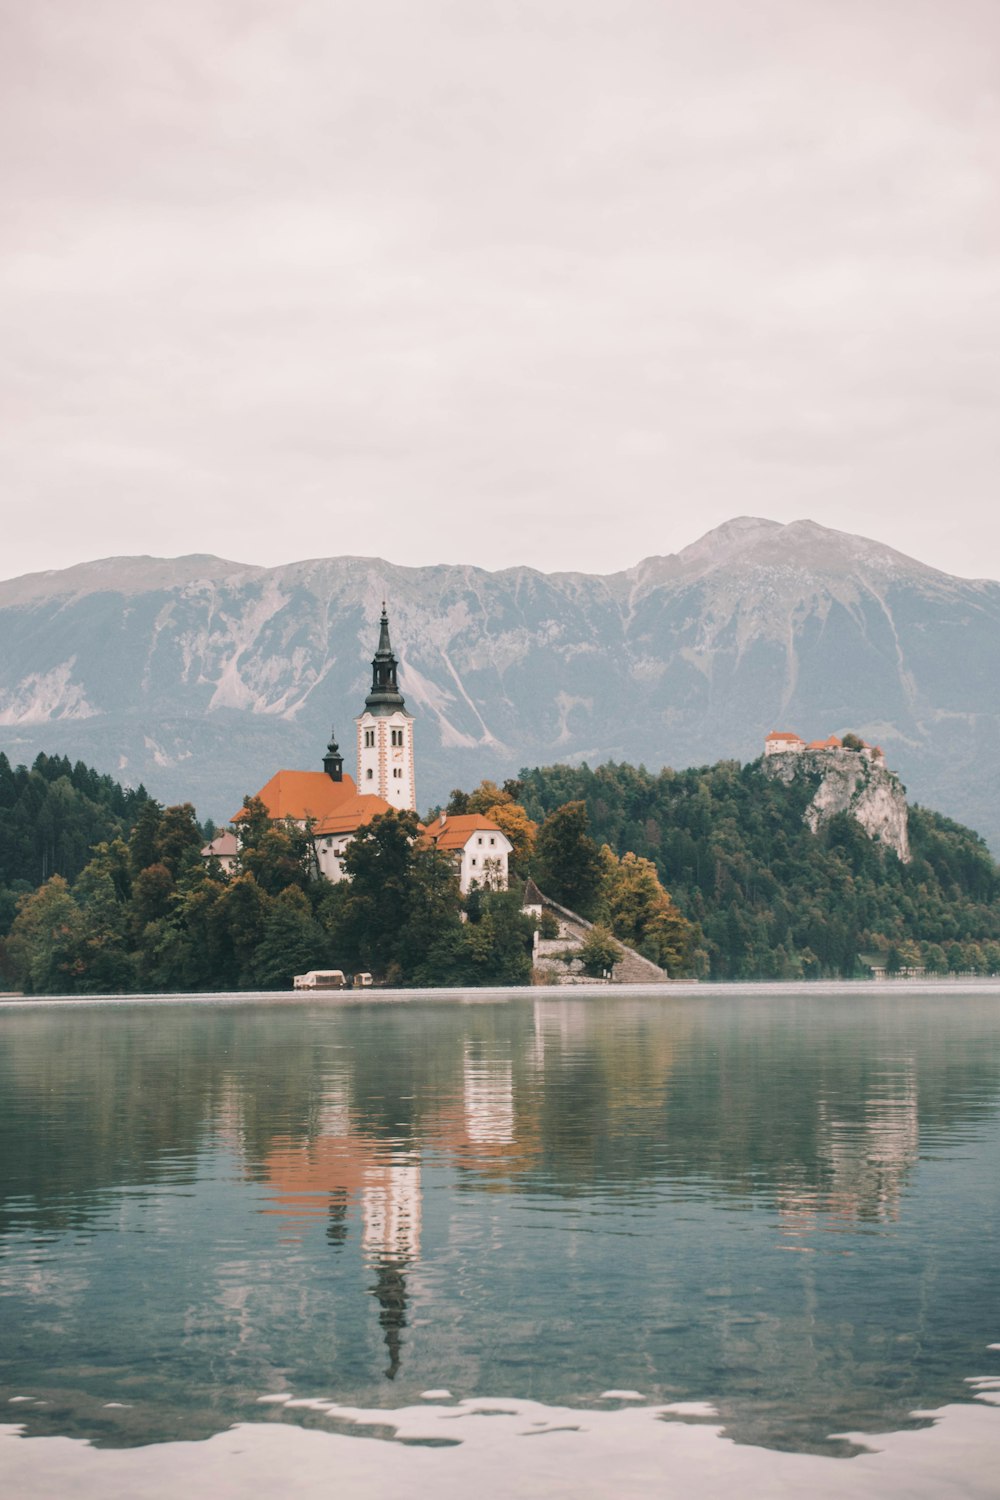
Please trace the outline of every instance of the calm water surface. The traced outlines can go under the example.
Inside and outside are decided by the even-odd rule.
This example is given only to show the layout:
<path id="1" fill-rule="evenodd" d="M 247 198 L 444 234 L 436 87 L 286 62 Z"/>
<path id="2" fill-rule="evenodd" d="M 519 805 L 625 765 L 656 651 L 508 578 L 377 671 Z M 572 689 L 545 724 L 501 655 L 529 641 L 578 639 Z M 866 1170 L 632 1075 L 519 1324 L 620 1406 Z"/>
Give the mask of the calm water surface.
<path id="1" fill-rule="evenodd" d="M 0 1417 L 11 1429 L 2 1450 L 25 1495 L 55 1493 L 51 1455 L 92 1450 L 23 1439 L 77 1438 L 108 1451 L 207 1439 L 247 1423 L 252 1440 L 290 1428 L 462 1445 L 457 1418 L 497 1399 L 537 1434 L 600 1431 L 636 1450 L 634 1398 L 663 1418 L 724 1429 L 733 1463 L 751 1447 L 813 1457 L 841 1476 L 945 1407 L 1000 1419 L 1000 1319 L 1000 995 L 704 994 L 689 998 L 646 996 L 380 1003 L 115 1005 L 0 1010 Z M 369 1466 L 400 1443 L 362 1443 Z"/>

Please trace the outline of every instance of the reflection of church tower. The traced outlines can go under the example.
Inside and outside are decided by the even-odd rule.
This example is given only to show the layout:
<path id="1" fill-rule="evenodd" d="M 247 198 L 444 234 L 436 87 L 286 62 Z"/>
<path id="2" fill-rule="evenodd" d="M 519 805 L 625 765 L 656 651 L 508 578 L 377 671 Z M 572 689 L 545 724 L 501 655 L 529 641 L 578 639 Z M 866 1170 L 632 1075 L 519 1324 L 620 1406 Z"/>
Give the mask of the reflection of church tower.
<path id="1" fill-rule="evenodd" d="M 386 1377 L 391 1380 L 395 1378 L 401 1364 L 402 1332 L 406 1325 L 407 1293 L 405 1273 L 407 1262 L 382 1259 L 376 1263 L 376 1283 L 370 1290 L 380 1305 L 379 1322 L 384 1332 L 384 1339 L 389 1357 L 389 1364 L 385 1372 Z"/>
<path id="2" fill-rule="evenodd" d="M 376 1283 L 370 1290 L 379 1304 L 379 1318 L 389 1359 L 385 1375 L 390 1380 L 395 1378 L 401 1362 L 402 1334 L 407 1324 L 406 1312 L 408 1303 L 406 1273 L 410 1261 L 419 1255 L 421 1216 L 421 1180 L 419 1163 L 393 1165 L 367 1178 L 363 1191 L 364 1247 L 370 1253 L 374 1252 Z"/>
<path id="3" fill-rule="evenodd" d="M 372 663 L 373 671 L 372 688 L 365 701 L 365 711 L 358 720 L 358 792 L 364 794 L 376 794 L 398 809 L 414 809 L 416 805 L 415 792 L 412 717 L 407 710 L 397 682 L 397 663 L 390 644 L 388 618 L 383 601 L 378 648 Z"/>
<path id="4" fill-rule="evenodd" d="M 463 1065 L 463 1089 L 466 1132 L 470 1141 L 480 1144 L 511 1144 L 514 1140 L 514 1118 L 513 1073 L 511 1062 L 493 1058 L 487 1059 L 477 1058 L 467 1042 Z"/>

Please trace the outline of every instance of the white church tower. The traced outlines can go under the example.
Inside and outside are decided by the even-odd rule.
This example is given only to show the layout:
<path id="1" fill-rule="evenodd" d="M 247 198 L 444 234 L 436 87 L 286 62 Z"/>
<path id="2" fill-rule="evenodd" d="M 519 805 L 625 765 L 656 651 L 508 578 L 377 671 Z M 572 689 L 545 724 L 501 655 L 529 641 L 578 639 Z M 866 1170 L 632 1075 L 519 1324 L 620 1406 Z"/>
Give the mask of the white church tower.
<path id="1" fill-rule="evenodd" d="M 412 717 L 407 710 L 397 683 L 397 663 L 391 649 L 387 612 L 383 601 L 378 648 L 372 662 L 373 670 L 372 688 L 365 701 L 365 711 L 358 720 L 358 770 L 357 787 L 360 794 L 377 794 L 395 808 L 416 809 Z"/>

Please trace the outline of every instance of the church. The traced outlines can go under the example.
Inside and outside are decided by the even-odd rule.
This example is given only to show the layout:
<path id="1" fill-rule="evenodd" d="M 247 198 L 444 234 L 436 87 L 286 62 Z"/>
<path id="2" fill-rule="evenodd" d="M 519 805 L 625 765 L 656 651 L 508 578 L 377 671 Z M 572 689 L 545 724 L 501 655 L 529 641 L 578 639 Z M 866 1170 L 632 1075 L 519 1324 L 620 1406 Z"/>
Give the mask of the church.
<path id="1" fill-rule="evenodd" d="M 383 601 L 377 648 L 372 663 L 372 685 L 356 723 L 357 781 L 344 771 L 343 757 L 333 733 L 319 771 L 280 770 L 256 793 L 273 821 L 291 820 L 311 831 L 317 873 L 334 882 L 345 878 L 343 859 L 351 839 L 377 816 L 396 810 L 416 810 L 413 720 L 398 686 L 398 664 L 391 646 L 388 615 Z M 453 817 L 441 813 L 419 837 L 444 851 L 453 862 L 463 893 L 477 885 L 506 890 L 508 882 L 508 862 L 513 846 L 495 823 L 480 815 Z M 238 829 L 242 810 L 232 820 Z"/>

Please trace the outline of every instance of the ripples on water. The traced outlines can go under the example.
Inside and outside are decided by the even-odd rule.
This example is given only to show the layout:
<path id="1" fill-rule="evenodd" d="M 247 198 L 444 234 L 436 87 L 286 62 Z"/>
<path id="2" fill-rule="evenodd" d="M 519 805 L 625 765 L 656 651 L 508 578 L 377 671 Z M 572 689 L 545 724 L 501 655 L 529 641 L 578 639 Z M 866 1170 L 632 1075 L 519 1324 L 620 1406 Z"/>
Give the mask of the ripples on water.
<path id="1" fill-rule="evenodd" d="M 1000 1006 L 997 996 L 752 996 L 523 999 L 500 1004 L 131 1006 L 0 1013 L 0 1403 L 28 1433 L 72 1435 L 114 1447 L 209 1437 L 236 1422 L 362 1425 L 442 1389 L 466 1404 L 500 1396 L 560 1413 L 601 1411 L 607 1390 L 629 1391 L 690 1421 L 707 1421 L 687 1404 L 707 1402 L 730 1438 L 795 1454 L 856 1455 L 870 1434 L 917 1429 L 930 1419 L 910 1415 L 950 1403 L 993 1403 L 1000 1327 L 997 1287 Z M 271 1392 L 306 1404 L 259 1403 Z"/>

